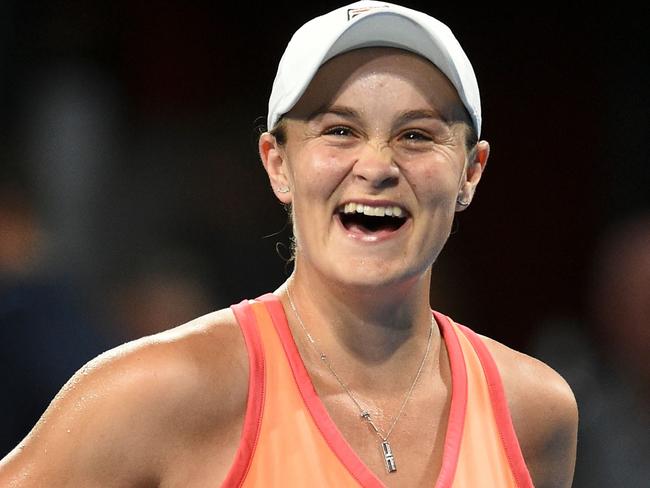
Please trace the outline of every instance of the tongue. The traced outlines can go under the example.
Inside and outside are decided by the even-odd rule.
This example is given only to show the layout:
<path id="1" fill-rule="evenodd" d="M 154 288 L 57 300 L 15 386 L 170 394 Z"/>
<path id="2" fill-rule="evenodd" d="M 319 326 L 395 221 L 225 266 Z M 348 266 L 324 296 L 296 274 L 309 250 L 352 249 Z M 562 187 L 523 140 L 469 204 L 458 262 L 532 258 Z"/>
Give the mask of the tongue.
<path id="1" fill-rule="evenodd" d="M 394 233 L 395 229 L 389 226 L 377 227 L 372 229 L 355 222 L 345 226 L 347 230 L 350 234 L 359 236 L 364 240 L 376 241 L 387 238 Z"/>
<path id="2" fill-rule="evenodd" d="M 349 230 L 356 232 L 368 234 L 372 234 L 379 231 L 381 229 L 375 229 L 373 230 L 358 223 L 350 223 L 345 227 Z"/>
<path id="3" fill-rule="evenodd" d="M 395 231 L 399 227 L 391 224 L 391 222 L 385 222 L 381 224 L 374 222 L 370 226 L 367 222 L 351 221 L 345 224 L 345 226 L 348 230 L 356 233 L 360 233 L 368 235 L 378 235 L 387 234 Z"/>

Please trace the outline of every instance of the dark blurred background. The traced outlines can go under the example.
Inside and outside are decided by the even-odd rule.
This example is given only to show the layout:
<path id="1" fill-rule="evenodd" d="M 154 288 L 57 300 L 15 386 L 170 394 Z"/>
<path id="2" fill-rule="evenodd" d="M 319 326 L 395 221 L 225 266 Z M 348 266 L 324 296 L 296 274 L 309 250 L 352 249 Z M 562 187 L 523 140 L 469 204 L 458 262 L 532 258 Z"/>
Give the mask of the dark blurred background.
<path id="1" fill-rule="evenodd" d="M 218 2 L 68 1 L 30 2 L 0 1 L 0 377 L 5 391 L 0 402 L 2 455 L 23 437 L 67 378 L 91 357 L 122 342 L 173 326 L 196 316 L 275 289 L 288 275 L 286 214 L 271 193 L 256 150 L 256 127 L 265 120 L 267 100 L 279 57 L 292 32 L 309 18 L 338 6 L 339 2 L 271 2 L 224 10 Z M 458 217 L 452 237 L 435 267 L 432 305 L 479 331 L 550 363 L 571 382 L 581 407 L 581 446 L 576 486 L 632 486 L 648 475 L 645 461 L 634 461 L 648 451 L 650 270 L 648 123 L 648 7 L 619 4 L 598 8 L 585 4 L 498 8 L 487 2 L 475 7 L 464 2 L 435 3 L 410 1 L 403 4 L 426 11 L 451 26 L 472 61 L 481 85 L 484 116 L 483 137 L 492 143 L 491 158 L 473 206 Z M 619 455 L 594 447 L 607 440 Z M 625 426 L 610 420 L 618 415 L 625 417 Z"/>

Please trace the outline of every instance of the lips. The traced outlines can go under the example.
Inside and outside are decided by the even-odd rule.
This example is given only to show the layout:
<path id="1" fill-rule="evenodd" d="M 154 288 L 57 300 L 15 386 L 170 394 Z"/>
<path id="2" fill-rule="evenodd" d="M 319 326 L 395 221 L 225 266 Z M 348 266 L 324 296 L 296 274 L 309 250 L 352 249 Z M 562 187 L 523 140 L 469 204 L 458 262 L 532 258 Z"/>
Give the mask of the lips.
<path id="1" fill-rule="evenodd" d="M 388 238 L 404 226 L 410 216 L 406 209 L 398 205 L 382 202 L 370 203 L 349 202 L 340 206 L 337 210 L 337 215 L 342 225 L 351 237 L 355 237 L 370 241 L 382 240 Z"/>

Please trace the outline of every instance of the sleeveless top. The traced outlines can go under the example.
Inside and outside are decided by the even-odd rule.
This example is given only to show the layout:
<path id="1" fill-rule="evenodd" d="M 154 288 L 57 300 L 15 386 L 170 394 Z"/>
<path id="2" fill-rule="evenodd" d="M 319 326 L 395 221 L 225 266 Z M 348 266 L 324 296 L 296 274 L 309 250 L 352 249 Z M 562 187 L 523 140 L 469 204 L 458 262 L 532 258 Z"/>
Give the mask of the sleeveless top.
<path id="1" fill-rule="evenodd" d="M 308 488 L 380 488 L 385 486 L 354 452 L 333 422 L 317 394 L 295 344 L 280 299 L 272 294 L 266 294 L 253 301 L 246 300 L 231 307 L 242 331 L 247 349 L 250 369 L 247 408 L 239 447 L 223 487 Z M 529 487 L 533 485 L 516 437 L 500 377 L 495 363 L 483 342 L 474 332 L 438 312 L 432 311 L 448 352 L 452 384 L 451 403 L 445 438 L 441 470 L 437 480 L 431 480 L 431 488 Z"/>

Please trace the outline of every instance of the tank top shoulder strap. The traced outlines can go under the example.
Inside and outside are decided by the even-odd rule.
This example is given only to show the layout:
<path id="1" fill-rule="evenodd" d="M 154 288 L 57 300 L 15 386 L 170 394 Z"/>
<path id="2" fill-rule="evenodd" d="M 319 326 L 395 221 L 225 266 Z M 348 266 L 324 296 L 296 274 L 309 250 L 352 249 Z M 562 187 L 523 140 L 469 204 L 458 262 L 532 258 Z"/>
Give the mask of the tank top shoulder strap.
<path id="1" fill-rule="evenodd" d="M 458 463 L 453 486 L 490 486 L 528 488 L 533 488 L 532 480 L 524 460 L 512 421 L 501 377 L 496 363 L 484 342 L 479 335 L 467 327 L 457 323 L 445 316 L 437 315 L 438 320 L 446 320 L 455 333 L 463 354 L 467 378 L 467 405 Z"/>
<path id="2" fill-rule="evenodd" d="M 274 487 L 295 486 L 357 488 L 361 486 L 376 488 L 382 486 L 370 471 L 365 468 L 336 428 L 319 399 L 294 343 L 279 299 L 272 294 L 265 294 L 254 300 L 246 301 L 232 307 L 243 334 L 248 349 L 251 372 L 249 388 L 249 399 L 241 442 L 232 468 L 222 486 L 248 488 L 260 486 Z"/>
<path id="3" fill-rule="evenodd" d="M 496 362 L 484 342 L 477 333 L 465 326 L 458 324 L 458 326 L 473 347 L 478 357 L 484 373 L 495 419 L 512 472 L 518 487 L 534 487 L 517 438 L 502 381 Z"/>
<path id="4" fill-rule="evenodd" d="M 249 373 L 248 398 L 246 411 L 241 436 L 240 443 L 236 452 L 234 461 L 222 485 L 224 487 L 236 487 L 241 485 L 247 474 L 258 441 L 265 394 L 265 370 L 264 351 L 257 325 L 257 321 L 249 300 L 245 300 L 230 307 L 234 314 L 243 336 L 248 355 Z"/>

